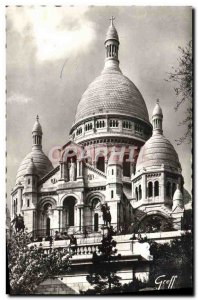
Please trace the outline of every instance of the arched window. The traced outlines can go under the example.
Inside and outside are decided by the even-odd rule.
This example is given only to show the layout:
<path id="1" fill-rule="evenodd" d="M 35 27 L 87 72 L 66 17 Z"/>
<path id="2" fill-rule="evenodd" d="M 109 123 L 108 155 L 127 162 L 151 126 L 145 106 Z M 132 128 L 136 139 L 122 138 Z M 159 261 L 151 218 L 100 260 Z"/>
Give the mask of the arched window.
<path id="1" fill-rule="evenodd" d="M 172 198 L 174 194 L 174 193 L 176 189 L 176 184 L 174 182 L 172 185 Z"/>
<path id="2" fill-rule="evenodd" d="M 159 182 L 157 181 L 155 181 L 154 186 L 154 196 L 159 196 Z"/>
<path id="3" fill-rule="evenodd" d="M 98 226 L 99 220 L 98 213 L 95 213 L 94 216 L 94 231 L 98 232 L 96 231 L 98 231 Z"/>
<path id="4" fill-rule="evenodd" d="M 74 226 L 75 212 L 75 203 L 76 199 L 74 197 L 70 196 L 66 198 L 63 203 L 63 227 L 72 226 Z"/>
<path id="5" fill-rule="evenodd" d="M 141 184 L 139 187 L 139 198 L 141 201 L 142 197 L 142 193 Z"/>
<path id="6" fill-rule="evenodd" d="M 166 196 L 170 198 L 171 196 L 171 183 L 168 181 L 166 185 Z"/>
<path id="7" fill-rule="evenodd" d="M 138 198 L 138 188 L 136 186 L 135 192 L 136 196 L 136 200 L 140 200 Z"/>
<path id="8" fill-rule="evenodd" d="M 127 154 L 125 154 L 123 160 L 123 176 L 130 177 L 131 173 L 130 175 L 130 166 L 129 155 Z"/>
<path id="9" fill-rule="evenodd" d="M 154 183 L 150 182 L 148 184 L 148 197 L 152 197 L 153 195 L 153 184 Z"/>
<path id="10" fill-rule="evenodd" d="M 103 156 L 99 156 L 97 159 L 96 165 L 97 169 L 98 169 L 103 172 L 105 172 L 105 158 Z"/>

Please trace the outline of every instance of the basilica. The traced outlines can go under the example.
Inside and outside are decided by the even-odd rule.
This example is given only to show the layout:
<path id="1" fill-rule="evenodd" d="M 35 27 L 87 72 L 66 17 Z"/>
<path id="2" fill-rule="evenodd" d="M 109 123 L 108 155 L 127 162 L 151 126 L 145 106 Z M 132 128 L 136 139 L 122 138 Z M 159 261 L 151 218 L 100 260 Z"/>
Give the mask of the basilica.
<path id="1" fill-rule="evenodd" d="M 42 149 L 42 142 L 46 143 L 38 115 L 32 130 L 32 148 L 21 163 L 16 174 L 16 181 L 11 193 L 11 218 L 20 214 L 24 217 L 25 228 L 36 236 L 52 235 L 55 231 L 77 234 L 85 232 L 89 235 L 100 232 L 103 221 L 101 205 L 108 204 L 111 216 L 111 223 L 115 232 L 125 234 L 135 232 L 157 232 L 181 229 L 184 215 L 184 195 L 183 190 L 184 180 L 182 174 L 182 170 L 177 153 L 172 145 L 163 133 L 163 121 L 168 122 L 162 111 L 163 106 L 158 100 L 153 102 L 153 113 L 150 119 L 145 101 L 140 92 L 133 82 L 123 74 L 119 66 L 119 37 L 112 18 L 104 41 L 105 63 L 101 73 L 86 89 L 77 106 L 75 118 L 70 130 L 68 142 L 59 149 L 59 163 L 55 168 Z"/>

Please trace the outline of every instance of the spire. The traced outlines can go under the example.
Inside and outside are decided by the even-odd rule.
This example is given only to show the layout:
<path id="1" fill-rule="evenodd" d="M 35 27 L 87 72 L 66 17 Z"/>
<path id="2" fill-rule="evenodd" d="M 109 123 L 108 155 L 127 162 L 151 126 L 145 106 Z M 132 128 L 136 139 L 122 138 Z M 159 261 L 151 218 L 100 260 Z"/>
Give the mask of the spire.
<path id="1" fill-rule="evenodd" d="M 152 120 L 153 130 L 153 134 L 162 134 L 163 132 L 162 126 L 163 116 L 162 110 L 159 104 L 159 99 L 157 99 L 156 104 L 153 111 Z"/>
<path id="2" fill-rule="evenodd" d="M 119 39 L 118 34 L 113 22 L 115 19 L 116 18 L 112 16 L 110 19 L 110 25 L 107 31 L 105 42 L 106 55 L 105 64 L 105 68 L 109 68 L 118 70 L 119 71 L 120 71 L 119 66 L 118 54 L 119 50 Z"/>
<path id="3" fill-rule="evenodd" d="M 39 117 L 37 114 L 36 119 L 36 120 L 33 127 L 32 132 L 33 145 L 31 145 L 35 148 L 42 148 L 42 128 L 39 121 Z"/>

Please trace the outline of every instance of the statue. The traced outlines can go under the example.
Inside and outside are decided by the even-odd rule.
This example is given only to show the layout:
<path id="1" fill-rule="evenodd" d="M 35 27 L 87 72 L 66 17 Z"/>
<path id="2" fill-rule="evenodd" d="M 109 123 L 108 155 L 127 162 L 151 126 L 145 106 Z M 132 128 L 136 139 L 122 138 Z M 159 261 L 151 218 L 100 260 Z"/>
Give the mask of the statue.
<path id="1" fill-rule="evenodd" d="M 103 204 L 102 204 L 101 208 L 102 214 L 103 212 L 103 217 L 104 225 L 109 226 L 111 225 L 111 215 L 109 205 L 108 207 L 107 203 Z"/>
<path id="2" fill-rule="evenodd" d="M 20 213 L 18 217 L 16 213 L 15 216 L 11 223 L 13 223 L 15 226 L 15 230 L 16 232 L 20 232 L 22 230 L 23 233 L 25 228 L 24 221 L 24 220 L 22 216 L 21 215 Z"/>
<path id="3" fill-rule="evenodd" d="M 75 181 L 76 179 L 76 164 L 73 160 L 73 157 L 71 160 L 69 172 L 69 177 L 70 181 Z"/>

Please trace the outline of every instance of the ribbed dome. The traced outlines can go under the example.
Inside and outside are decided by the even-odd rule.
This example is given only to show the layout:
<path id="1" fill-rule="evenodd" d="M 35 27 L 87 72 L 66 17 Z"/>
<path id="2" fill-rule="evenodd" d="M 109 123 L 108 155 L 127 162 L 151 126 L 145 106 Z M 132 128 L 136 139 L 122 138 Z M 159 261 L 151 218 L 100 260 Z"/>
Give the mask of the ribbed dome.
<path id="1" fill-rule="evenodd" d="M 161 134 L 154 134 L 145 144 L 141 149 L 140 153 L 139 154 L 136 167 L 136 171 L 138 171 L 144 168 L 151 167 L 161 167 L 162 163 L 165 166 L 171 167 L 176 169 L 181 168 L 181 167 L 178 156 L 174 148 L 170 142 Z"/>
<path id="2" fill-rule="evenodd" d="M 23 160 L 18 169 L 16 177 L 16 183 L 21 182 L 22 182 L 24 178 L 23 177 L 26 173 L 27 172 L 31 162 L 31 158 L 33 158 L 34 166 L 35 166 L 37 171 L 37 175 L 41 178 L 52 170 L 53 168 L 51 161 L 48 158 L 43 152 L 41 149 L 33 149 Z"/>
<path id="3" fill-rule="evenodd" d="M 137 88 L 127 77 L 122 74 L 118 68 L 105 68 L 101 75 L 94 80 L 88 87 L 84 93 L 78 105 L 75 120 L 75 124 L 82 119 L 91 116 L 103 113 L 108 114 L 120 114 L 141 119 L 142 120 L 149 122 L 148 112 L 143 98 L 141 94 Z"/>

